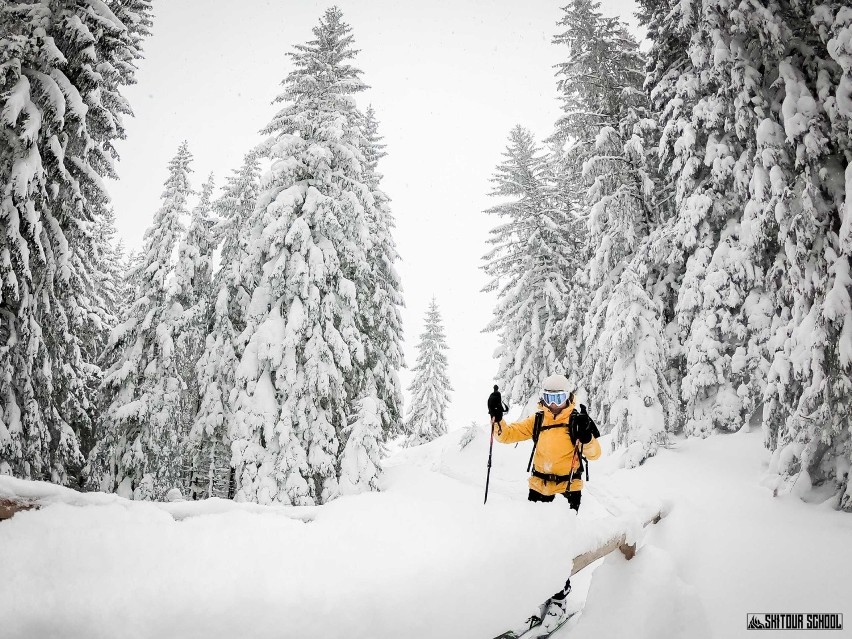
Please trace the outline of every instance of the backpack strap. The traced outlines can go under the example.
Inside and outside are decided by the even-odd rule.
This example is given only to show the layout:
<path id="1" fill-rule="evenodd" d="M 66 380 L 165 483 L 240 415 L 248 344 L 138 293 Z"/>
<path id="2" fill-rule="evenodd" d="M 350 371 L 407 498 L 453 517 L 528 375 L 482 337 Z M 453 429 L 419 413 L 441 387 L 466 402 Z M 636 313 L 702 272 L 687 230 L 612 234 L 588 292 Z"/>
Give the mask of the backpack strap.
<path id="1" fill-rule="evenodd" d="M 539 434 L 544 431 L 553 429 L 558 428 L 564 428 L 568 426 L 570 424 L 566 423 L 556 423 L 558 424 L 553 424 L 546 426 L 541 426 L 539 429 Z"/>
<path id="2" fill-rule="evenodd" d="M 527 472 L 530 472 L 535 451 L 541 430 L 544 418 L 544 411 L 537 411 L 535 415 L 532 437 L 533 442 L 533 446 L 527 468 Z"/>
<path id="3" fill-rule="evenodd" d="M 538 445 L 537 444 L 541 431 L 550 428 L 548 427 L 542 428 L 544 417 L 544 411 L 537 411 L 535 414 L 533 430 L 532 437 L 534 445 Z"/>

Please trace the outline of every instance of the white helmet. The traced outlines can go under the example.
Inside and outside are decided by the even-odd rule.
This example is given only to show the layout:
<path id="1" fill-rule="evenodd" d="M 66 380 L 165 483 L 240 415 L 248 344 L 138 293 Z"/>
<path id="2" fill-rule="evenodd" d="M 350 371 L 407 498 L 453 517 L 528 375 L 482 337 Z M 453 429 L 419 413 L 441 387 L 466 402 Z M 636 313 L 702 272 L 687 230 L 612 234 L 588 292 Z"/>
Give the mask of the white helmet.
<path id="1" fill-rule="evenodd" d="M 569 381 L 564 375 L 555 374 L 548 377 L 543 381 L 542 386 L 541 400 L 546 405 L 558 405 L 566 404 L 572 396 Z"/>
<path id="2" fill-rule="evenodd" d="M 563 375 L 557 374 L 553 374 L 545 379 L 542 384 L 542 390 L 546 392 L 556 392 L 563 391 L 567 393 L 571 392 L 569 380 Z"/>

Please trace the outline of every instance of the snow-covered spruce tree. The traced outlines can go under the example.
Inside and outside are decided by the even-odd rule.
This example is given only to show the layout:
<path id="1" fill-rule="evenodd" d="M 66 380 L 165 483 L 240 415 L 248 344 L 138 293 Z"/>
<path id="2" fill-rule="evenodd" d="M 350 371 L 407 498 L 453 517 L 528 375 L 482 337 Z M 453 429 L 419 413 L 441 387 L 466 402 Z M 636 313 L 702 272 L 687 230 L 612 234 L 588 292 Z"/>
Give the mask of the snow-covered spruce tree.
<path id="1" fill-rule="evenodd" d="M 736 403 L 730 391 L 735 388 L 744 415 L 759 399 L 768 357 L 773 357 L 765 388 L 763 417 L 767 446 L 775 452 L 769 469 L 784 476 L 797 475 L 802 486 L 834 481 L 842 495 L 840 505 L 850 509 L 849 490 L 850 436 L 847 415 L 850 410 L 850 286 L 847 235 L 849 158 L 849 25 L 852 15 L 841 3 L 785 3 L 744 5 L 732 13 L 711 5 L 654 8 L 643 2 L 652 21 L 649 32 L 657 42 L 688 42 L 683 55 L 659 55 L 650 80 L 659 101 L 668 107 L 668 163 L 679 189 L 679 215 L 701 212 L 685 206 L 698 178 L 717 182 L 713 193 L 727 193 L 727 203 L 735 202 L 743 214 L 718 225 L 719 240 L 712 253 L 703 251 L 704 274 L 696 271 L 680 289 L 679 313 L 721 298 L 729 311 L 706 314 L 694 335 L 708 347 L 706 361 L 717 364 L 713 384 L 726 383 L 727 407 Z M 671 235 L 683 236 L 683 225 L 671 224 Z M 693 389 L 712 376 L 698 372 Z M 719 162 L 732 168 L 722 171 Z"/>
<path id="2" fill-rule="evenodd" d="M 756 58 L 761 45 L 739 34 L 732 24 L 738 14 L 714 5 L 672 5 L 670 12 L 642 1 L 645 17 L 653 21 L 649 26 L 658 42 L 652 49 L 648 86 L 662 120 L 661 161 L 673 185 L 674 215 L 664 219 L 655 234 L 669 244 L 669 253 L 661 257 L 676 275 L 678 290 L 674 313 L 677 329 L 674 353 L 683 378 L 679 393 L 684 406 L 684 430 L 690 434 L 707 435 L 715 429 L 735 430 L 741 427 L 758 407 L 764 382 L 760 356 L 764 343 L 754 339 L 749 326 L 767 324 L 762 262 L 750 255 L 744 237 L 741 215 L 749 198 L 749 184 L 756 152 L 754 131 L 759 107 L 754 101 Z M 754 15 L 746 22 L 763 21 L 763 15 Z"/>
<path id="3" fill-rule="evenodd" d="M 563 209 L 556 206 L 547 182 L 546 162 L 531 133 L 519 125 L 511 131 L 503 162 L 496 168 L 491 195 L 507 200 L 485 211 L 502 219 L 501 223 L 490 231 L 488 242 L 494 247 L 484 256 L 484 270 L 491 278 L 484 291 L 497 290 L 498 300 L 493 319 L 485 330 L 499 333 L 499 365 L 497 377 L 511 402 L 525 403 L 538 389 L 543 376 L 561 368 L 565 358 L 563 337 L 560 333 L 571 294 L 571 275 L 577 270 L 576 257 Z"/>
<path id="4" fill-rule="evenodd" d="M 381 472 L 380 461 L 385 455 L 384 443 L 386 436 L 379 404 L 376 398 L 376 391 L 368 391 L 358 403 L 355 422 L 349 428 L 348 438 L 341 457 L 341 468 L 339 484 L 340 495 L 348 495 L 379 490 L 378 479 Z"/>
<path id="5" fill-rule="evenodd" d="M 366 253 L 371 270 L 358 290 L 358 324 L 363 336 L 365 364 L 355 369 L 360 376 L 351 397 L 365 397 L 374 389 L 376 393 L 376 405 L 385 434 L 399 434 L 402 430 L 403 394 L 398 372 L 404 364 L 402 349 L 402 322 L 400 310 L 404 304 L 400 279 L 394 265 L 399 259 L 393 235 L 395 224 L 388 197 L 381 189 L 382 176 L 377 169 L 379 160 L 386 155 L 374 110 L 369 106 L 363 120 L 364 181 L 370 189 L 373 201 L 366 211 L 371 243 Z"/>
<path id="6" fill-rule="evenodd" d="M 242 277 L 252 292 L 245 331 L 246 345 L 238 370 L 233 445 L 238 500 L 308 504 L 325 502 L 337 495 L 340 449 L 347 416 L 358 398 L 347 396 L 347 381 L 358 378 L 351 368 L 365 365 L 364 337 L 358 326 L 357 292 L 371 269 L 366 257 L 371 245 L 368 225 L 371 190 L 364 176 L 364 138 L 353 94 L 365 89 L 360 71 L 350 63 L 356 54 L 350 29 L 338 8 L 329 8 L 313 31 L 315 38 L 289 54 L 294 67 L 284 80 L 283 108 L 263 131 L 271 137 L 262 149 L 272 166 L 262 182 L 256 208 L 247 225 L 249 252 Z"/>
<path id="7" fill-rule="evenodd" d="M 852 11 L 844 2 L 805 3 L 787 14 L 788 34 L 777 71 L 781 125 L 766 133 L 785 138 L 789 151 L 787 158 L 775 156 L 768 187 L 783 244 L 779 277 L 774 280 L 783 301 L 777 323 L 781 329 L 767 387 L 764 422 L 767 444 L 774 452 L 769 471 L 796 478 L 799 488 L 832 483 L 838 488 L 839 507 L 852 512 L 852 484 L 849 471 L 852 460 L 852 434 L 848 415 L 852 412 L 852 280 L 849 273 L 852 256 L 852 58 Z"/>
<path id="8" fill-rule="evenodd" d="M 380 188 L 382 176 L 378 171 L 378 161 L 386 155 L 374 110 L 369 106 L 361 122 L 363 136 L 364 180 L 370 189 L 372 201 L 366 208 L 368 227 L 371 243 L 367 250 L 367 259 L 371 269 L 357 289 L 357 311 L 356 324 L 361 332 L 364 351 L 364 364 L 353 367 L 346 376 L 347 395 L 354 399 L 357 413 L 348 417 L 355 421 L 345 430 L 345 443 L 340 465 L 340 494 L 347 494 L 378 489 L 378 479 L 381 469 L 380 463 L 386 452 L 384 441 L 390 436 L 403 433 L 403 394 L 398 372 L 403 365 L 401 308 L 403 304 L 400 281 L 394 263 L 399 259 L 392 233 L 395 223 L 386 194 Z"/>
<path id="9" fill-rule="evenodd" d="M 92 427 L 79 432 L 80 449 L 86 459 L 95 446 L 101 434 L 98 426 L 101 420 L 100 416 L 103 406 L 100 396 L 100 388 L 102 381 L 103 354 L 108 342 L 111 330 L 122 320 L 122 314 L 127 304 L 126 292 L 124 285 L 127 276 L 123 245 L 121 241 L 116 242 L 115 214 L 111 209 L 107 209 L 97 223 L 92 251 L 91 262 L 99 267 L 94 271 L 95 288 L 98 292 L 102 303 L 98 321 L 91 326 L 91 332 L 85 335 L 83 353 L 87 361 L 94 363 L 87 368 L 87 395 L 91 409 Z M 89 478 L 89 468 L 87 464 L 82 470 L 76 487 L 84 488 Z"/>
<path id="10" fill-rule="evenodd" d="M 585 389 L 581 363 L 584 357 L 583 330 L 586 314 L 594 291 L 590 286 L 587 265 L 592 257 L 591 244 L 588 237 L 589 204 L 588 199 L 589 184 L 584 175 L 584 170 L 600 129 L 604 124 L 603 115 L 587 107 L 590 100 L 597 95 L 595 86 L 588 82 L 585 73 L 598 74 L 596 63 L 607 64 L 607 60 L 601 60 L 594 35 L 603 21 L 598 2 L 580 0 L 563 7 L 563 16 L 557 26 L 565 29 L 553 37 L 553 44 L 568 47 L 568 60 L 556 66 L 557 89 L 563 114 L 557 119 L 554 132 L 547 140 L 549 144 L 548 168 L 555 195 L 555 205 L 563 210 L 565 241 L 572 243 L 565 249 L 572 255 L 575 265 L 571 278 L 571 294 L 567 304 L 567 311 L 557 330 L 564 344 L 564 371 L 569 380 L 580 389 Z M 608 96 L 606 89 L 611 85 L 609 74 L 603 74 L 599 92 Z M 615 81 L 624 73 L 620 69 L 611 79 Z"/>
<path id="11" fill-rule="evenodd" d="M 96 228 L 109 208 L 102 177 L 113 177 L 114 139 L 124 137 L 122 118 L 130 109 L 118 90 L 132 80 L 142 32 L 123 23 L 117 2 L 78 2 L 13 2 L 0 5 L 0 138 L 0 257 L 0 472 L 64 483 L 78 483 L 85 452 L 80 449 L 80 434 L 90 432 L 95 415 L 88 389 L 100 374 L 92 356 L 103 333 L 112 319 L 97 288 L 101 266 L 95 259 Z M 149 2 L 138 2 L 141 13 L 151 10 Z"/>
<path id="12" fill-rule="evenodd" d="M 483 427 L 473 420 L 469 426 L 464 431 L 459 441 L 459 450 L 464 450 L 479 434 L 483 432 Z"/>
<path id="13" fill-rule="evenodd" d="M 196 368 L 205 349 L 206 338 L 212 327 L 212 284 L 211 277 L 213 252 L 217 244 L 212 232 L 216 220 L 212 211 L 212 196 L 215 185 L 212 173 L 202 188 L 199 200 L 192 212 L 189 227 L 179 246 L 174 275 L 169 282 L 167 294 L 174 310 L 170 330 L 175 348 L 176 367 L 181 381 L 181 413 L 175 416 L 176 428 L 180 433 L 189 433 L 199 411 L 204 390 L 200 383 Z M 182 456 L 183 470 L 189 486 L 197 484 L 190 445 L 187 440 L 186 445 L 187 453 Z"/>
<path id="14" fill-rule="evenodd" d="M 576 204 L 588 213 L 588 245 L 591 256 L 584 278 L 591 294 L 585 315 L 582 356 L 583 379 L 589 400 L 602 423 L 614 430 L 613 444 L 628 447 L 627 464 L 635 465 L 654 453 L 671 419 L 672 397 L 664 374 L 667 362 L 662 332 L 661 309 L 646 290 L 647 269 L 642 270 L 644 252 L 639 250 L 654 220 L 654 183 L 648 167 L 645 147 L 655 128 L 642 87 L 644 62 L 637 43 L 620 21 L 602 18 L 597 3 L 578 0 L 568 5 L 560 25 L 567 29 L 554 40 L 569 47 L 569 60 L 558 67 L 559 86 L 563 93 L 563 114 L 557 124 L 558 136 L 574 142 L 571 151 L 583 158 L 582 166 L 573 166 L 578 173 L 571 182 L 580 185 L 585 197 Z"/>
<path id="15" fill-rule="evenodd" d="M 582 366 L 582 337 L 586 311 L 592 293 L 588 283 L 588 274 L 585 268 L 591 258 L 588 239 L 587 210 L 585 203 L 585 191 L 580 178 L 582 174 L 581 147 L 577 139 L 561 140 L 558 131 L 548 141 L 545 169 L 545 182 L 551 192 L 550 205 L 554 219 L 560 219 L 560 251 L 567 267 L 567 277 L 570 282 L 570 294 L 566 302 L 567 310 L 558 320 L 554 333 L 560 336 L 562 360 L 554 369 L 563 371 L 572 386 L 583 392 Z"/>
<path id="16" fill-rule="evenodd" d="M 227 178 L 223 195 L 212 205 L 218 221 L 212 233 L 221 247 L 221 265 L 213 279 L 210 300 L 212 317 L 203 352 L 197 366 L 198 383 L 201 390 L 201 405 L 195 417 L 190 439 L 193 480 L 190 490 L 192 498 L 220 497 L 231 498 L 231 426 L 233 410 L 231 397 L 235 387 L 235 378 L 241 352 L 239 337 L 245 327 L 245 311 L 249 301 L 240 276 L 241 263 L 247 252 L 243 236 L 244 227 L 256 205 L 259 163 L 251 153 L 245 159 L 242 167 Z"/>
<path id="17" fill-rule="evenodd" d="M 404 428 L 406 437 L 403 445 L 409 447 L 429 442 L 447 432 L 447 427 L 445 414 L 452 388 L 447 375 L 446 340 L 441 317 L 436 301 L 433 297 L 425 316 L 425 326 L 418 345 L 418 355 L 413 369 L 414 377 L 409 388 L 412 398 Z"/>
<path id="18" fill-rule="evenodd" d="M 134 296 L 141 274 L 139 266 L 141 263 L 142 255 L 140 251 L 132 250 L 122 259 L 120 265 L 121 269 L 120 271 L 121 275 L 117 283 L 118 301 L 116 316 L 119 323 L 125 321 L 129 315 L 130 310 L 135 300 Z"/>
<path id="19" fill-rule="evenodd" d="M 184 142 L 170 163 L 161 206 L 145 236 L 138 269 L 135 299 L 128 316 L 111 334 L 107 355 L 113 363 L 105 372 L 103 384 L 107 407 L 103 416 L 103 438 L 94 452 L 94 479 L 101 489 L 136 499 L 162 498 L 172 487 L 182 487 L 187 417 L 186 396 L 179 355 L 174 339 L 174 331 L 183 312 L 179 302 L 169 292 L 174 273 L 173 253 L 185 231 L 181 218 L 188 216 L 187 200 L 192 192 L 189 181 L 191 154 Z"/>
<path id="20" fill-rule="evenodd" d="M 112 209 L 108 209 L 97 225 L 97 240 L 95 258 L 102 267 L 98 275 L 98 289 L 104 302 L 106 311 L 117 320 L 120 316 L 122 280 L 125 276 L 124 267 L 124 241 L 116 238 L 115 214 Z M 108 330 L 104 330 L 102 343 L 98 347 L 98 356 L 104 347 L 109 334 Z M 108 328 L 112 328 L 113 323 Z"/>

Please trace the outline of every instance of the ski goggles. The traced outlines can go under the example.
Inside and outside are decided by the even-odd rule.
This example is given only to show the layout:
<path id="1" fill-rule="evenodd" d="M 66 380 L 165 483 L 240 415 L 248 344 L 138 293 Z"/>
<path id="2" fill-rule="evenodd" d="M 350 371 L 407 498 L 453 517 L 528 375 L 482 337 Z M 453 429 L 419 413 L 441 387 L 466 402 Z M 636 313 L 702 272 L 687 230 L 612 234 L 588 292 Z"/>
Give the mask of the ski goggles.
<path id="1" fill-rule="evenodd" d="M 545 404 L 549 405 L 552 404 L 559 405 L 565 402 L 568 398 L 568 393 L 564 391 L 559 391 L 555 392 L 543 391 L 542 398 Z"/>

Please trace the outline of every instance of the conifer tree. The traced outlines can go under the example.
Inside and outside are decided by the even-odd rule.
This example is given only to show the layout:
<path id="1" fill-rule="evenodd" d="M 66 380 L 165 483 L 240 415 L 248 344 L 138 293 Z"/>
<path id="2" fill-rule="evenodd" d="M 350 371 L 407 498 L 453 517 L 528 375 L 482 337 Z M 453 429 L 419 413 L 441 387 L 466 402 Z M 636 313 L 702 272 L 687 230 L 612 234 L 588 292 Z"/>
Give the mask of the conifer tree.
<path id="1" fill-rule="evenodd" d="M 213 252 L 217 246 L 212 231 L 215 221 L 212 209 L 212 194 L 215 187 L 212 173 L 202 188 L 198 202 L 192 211 L 189 226 L 185 235 L 179 244 L 174 275 L 170 280 L 167 294 L 174 310 L 169 331 L 173 337 L 175 348 L 175 366 L 181 381 L 180 413 L 173 416 L 178 431 L 185 434 L 190 432 L 200 408 L 204 387 L 200 385 L 197 367 L 204 351 L 206 338 L 212 327 L 212 284 L 211 277 Z M 182 460 L 188 481 L 193 484 L 194 470 L 191 453 L 187 451 Z"/>
<path id="2" fill-rule="evenodd" d="M 125 259 L 123 239 L 117 238 L 117 231 L 115 223 L 115 212 L 109 208 L 97 226 L 97 241 L 95 259 L 101 266 L 97 285 L 104 302 L 104 310 L 108 313 L 110 325 L 103 327 L 103 338 L 98 346 L 98 357 L 104 347 L 110 331 L 120 318 L 120 309 L 122 302 L 121 294 L 122 280 L 125 275 L 123 263 Z"/>
<path id="3" fill-rule="evenodd" d="M 239 337 L 245 326 L 245 315 L 248 298 L 240 277 L 241 262 L 248 252 L 241 233 L 256 204 L 259 167 L 257 159 L 251 154 L 245 158 L 242 168 L 227 178 L 224 192 L 213 206 L 218 221 L 213 233 L 214 238 L 221 238 L 221 265 L 213 280 L 210 298 L 211 325 L 205 340 L 204 350 L 197 366 L 198 381 L 201 391 L 201 404 L 196 416 L 190 436 L 192 455 L 193 480 L 191 490 L 193 497 L 231 497 L 231 427 L 233 418 L 232 394 L 235 388 L 235 379 L 242 349 Z"/>
<path id="4" fill-rule="evenodd" d="M 385 456 L 384 443 L 386 436 L 375 390 L 369 389 L 359 403 L 356 420 L 349 428 L 348 438 L 341 457 L 340 494 L 349 495 L 369 491 L 377 491 L 379 487 L 378 481 L 381 471 L 380 460 Z"/>
<path id="5" fill-rule="evenodd" d="M 511 132 L 503 163 L 498 166 L 493 179 L 492 196 L 510 199 L 485 211 L 503 218 L 502 222 L 491 230 L 488 242 L 494 247 L 484 257 L 484 270 L 492 278 L 485 290 L 498 290 L 498 303 L 493 319 L 485 330 L 500 333 L 498 377 L 511 402 L 525 402 L 536 392 L 544 375 L 561 368 L 565 359 L 564 342 L 560 334 L 571 293 L 570 276 L 578 270 L 564 210 L 556 207 L 547 180 L 547 164 L 531 133 L 517 125 Z"/>
<path id="6" fill-rule="evenodd" d="M 554 212 L 552 218 L 561 220 L 558 232 L 561 254 L 566 266 L 565 270 L 570 292 L 566 301 L 566 311 L 560 315 L 554 332 L 559 338 L 562 361 L 552 370 L 562 370 L 574 388 L 582 388 L 583 372 L 581 367 L 583 343 L 583 327 L 591 293 L 585 267 L 591 259 L 586 218 L 585 194 L 578 176 L 582 174 L 580 147 L 576 139 L 560 140 L 559 131 L 548 139 L 548 150 L 545 167 L 545 180 L 551 193 L 550 206 Z"/>
<path id="7" fill-rule="evenodd" d="M 802 485 L 835 482 L 841 495 L 839 505 L 851 509 L 848 477 L 839 468 L 847 467 L 852 450 L 847 415 L 850 409 L 850 287 L 846 215 L 850 151 L 849 124 L 849 27 L 852 17 L 839 3 L 743 5 L 735 13 L 710 5 L 641 2 L 652 40 L 651 95 L 663 110 L 663 164 L 674 182 L 675 212 L 654 234 L 672 249 L 663 258 L 684 266 L 673 279 L 679 289 L 674 311 L 682 331 L 687 430 L 704 434 L 710 428 L 736 428 L 761 406 L 767 446 L 774 452 L 770 470 L 784 476 L 797 476 Z"/>
<path id="8" fill-rule="evenodd" d="M 386 155 L 374 110 L 368 107 L 362 124 L 364 145 L 363 150 L 365 161 L 364 179 L 371 192 L 372 206 L 367 207 L 367 223 L 371 241 L 366 253 L 371 272 L 363 279 L 364 285 L 358 287 L 359 326 L 364 337 L 365 364 L 356 369 L 361 375 L 352 393 L 352 397 L 366 397 L 369 391 L 375 390 L 375 405 L 385 434 L 399 434 L 402 429 L 402 415 L 403 407 L 402 388 L 398 373 L 404 362 L 402 351 L 402 322 L 400 310 L 403 305 L 402 286 L 394 265 L 399 259 L 393 234 L 395 223 L 388 196 L 381 190 L 382 175 L 378 171 L 378 161 Z"/>
<path id="9" fill-rule="evenodd" d="M 140 251 L 132 250 L 122 259 L 120 268 L 121 276 L 118 282 L 118 301 L 116 316 L 118 323 L 124 322 L 129 315 L 129 312 L 135 300 L 134 295 L 141 276 L 140 267 L 142 255 Z"/>
<path id="10" fill-rule="evenodd" d="M 773 204 L 782 246 L 770 284 L 779 294 L 775 324 L 779 332 L 765 397 L 764 422 L 767 444 L 774 452 L 769 469 L 804 486 L 832 483 L 839 489 L 839 507 L 852 512 L 852 485 L 848 472 L 852 451 L 852 436 L 848 416 L 852 408 L 852 294 L 850 224 L 852 181 L 852 105 L 848 88 L 852 85 L 852 12 L 840 3 L 806 3 L 785 15 L 788 28 L 780 33 L 783 56 L 777 66 L 780 122 L 770 131 L 790 148 L 786 155 L 763 152 L 770 164 L 769 183 L 760 184 Z"/>
<path id="11" fill-rule="evenodd" d="M 85 359 L 93 363 L 86 368 L 87 397 L 91 427 L 78 432 L 81 453 L 86 460 L 101 434 L 98 425 L 101 419 L 102 404 L 99 400 L 100 387 L 103 380 L 102 369 L 104 352 L 111 332 L 121 320 L 123 307 L 127 304 L 126 298 L 122 297 L 126 274 L 123 253 L 123 241 L 116 242 L 115 214 L 110 208 L 105 210 L 102 218 L 97 222 L 91 264 L 97 266 L 93 283 L 99 299 L 97 321 L 93 323 L 81 342 Z M 86 464 L 81 470 L 75 487 L 84 488 L 88 480 L 89 468 Z"/>
<path id="12" fill-rule="evenodd" d="M 79 438 L 90 435 L 95 412 L 88 392 L 99 374 L 95 359 L 97 344 L 112 321 L 98 287 L 103 275 L 97 252 L 96 230 L 108 213 L 108 198 L 101 178 L 114 176 L 115 140 L 124 136 L 122 117 L 131 111 L 119 89 L 133 80 L 134 66 L 144 32 L 123 24 L 118 1 L 93 3 L 76 0 L 62 3 L 17 2 L 0 5 L 0 136 L 5 141 L 0 147 L 0 473 L 64 483 L 79 482 L 83 459 Z M 138 0 L 136 16 L 150 15 L 150 2 Z"/>
<path id="13" fill-rule="evenodd" d="M 409 447 L 429 442 L 447 432 L 446 411 L 452 389 L 447 374 L 446 340 L 441 316 L 434 296 L 425 315 L 425 326 L 418 345 L 418 356 L 413 371 L 415 375 L 409 388 L 412 395 L 412 401 L 405 424 L 405 437 L 404 446 Z"/>
<path id="14" fill-rule="evenodd" d="M 106 372 L 103 383 L 107 406 L 104 415 L 103 438 L 95 452 L 95 479 L 102 489 L 136 499 L 162 498 L 169 489 L 182 486 L 187 432 L 184 381 L 180 355 L 175 345 L 175 331 L 184 310 L 170 290 L 171 281 L 175 276 L 172 255 L 184 232 L 182 218 L 188 215 L 187 200 L 192 192 L 189 181 L 191 155 L 184 141 L 169 164 L 169 174 L 162 197 L 162 205 L 146 233 L 138 270 L 134 304 L 129 311 L 129 317 L 113 331 L 107 348 L 113 362 Z"/>
<path id="15" fill-rule="evenodd" d="M 631 448 L 625 461 L 632 466 L 654 453 L 668 423 L 673 404 L 665 373 L 667 362 L 662 332 L 661 309 L 646 289 L 647 269 L 643 270 L 644 240 L 655 217 L 654 184 L 646 152 L 646 140 L 651 140 L 654 127 L 643 90 L 643 60 L 637 43 L 620 21 L 602 17 L 595 2 L 576 0 L 568 5 L 560 25 L 567 29 L 553 40 L 568 47 L 569 59 L 558 67 L 559 87 L 562 92 L 563 114 L 557 124 L 557 138 L 570 140 L 574 162 L 566 167 L 571 198 L 588 219 L 587 244 L 590 258 L 582 282 L 589 290 L 582 339 L 582 377 L 589 399 L 602 423 L 614 428 L 614 444 Z"/>
<path id="16" fill-rule="evenodd" d="M 339 457 L 348 414 L 357 399 L 347 395 L 347 381 L 360 378 L 351 368 L 365 365 L 364 336 L 358 325 L 358 290 L 371 269 L 366 256 L 371 243 L 368 223 L 371 191 L 364 174 L 364 137 L 354 95 L 364 89 L 360 70 L 350 63 L 355 55 L 351 30 L 336 7 L 327 10 L 313 31 L 315 37 L 289 54 L 294 67 L 284 80 L 283 107 L 263 132 L 271 137 L 262 150 L 272 166 L 261 187 L 256 208 L 248 223 L 250 255 L 245 260 L 244 282 L 251 294 L 245 334 L 246 344 L 238 371 L 233 449 L 238 499 L 270 503 L 312 504 L 333 498 L 338 493 Z"/>
<path id="17" fill-rule="evenodd" d="M 677 327 L 675 349 L 682 380 L 680 394 L 684 407 L 683 423 L 687 433 L 705 435 L 716 429 L 735 430 L 741 427 L 755 410 L 764 386 L 759 361 L 760 342 L 750 341 L 749 323 L 760 321 L 751 314 L 764 312 L 761 263 L 745 249 L 741 214 L 749 198 L 748 185 L 753 166 L 755 111 L 748 92 L 754 81 L 754 51 L 744 46 L 731 22 L 737 17 L 716 6 L 673 6 L 670 12 L 642 3 L 654 23 L 651 27 L 660 43 L 652 49 L 651 94 L 662 115 L 662 164 L 673 185 L 674 215 L 663 220 L 656 234 L 670 244 L 664 257 L 679 284 L 673 312 Z"/>

